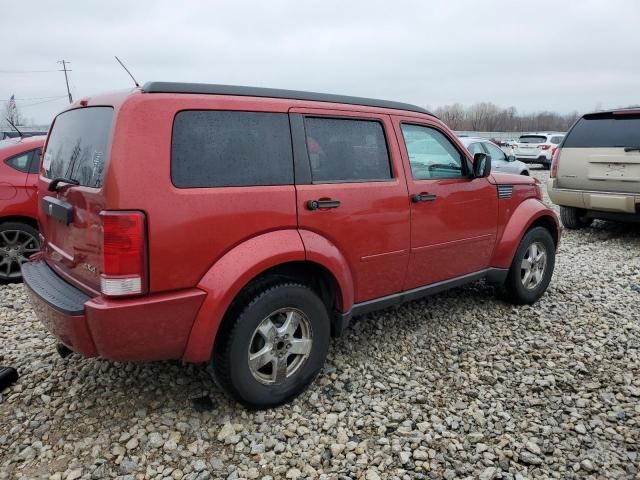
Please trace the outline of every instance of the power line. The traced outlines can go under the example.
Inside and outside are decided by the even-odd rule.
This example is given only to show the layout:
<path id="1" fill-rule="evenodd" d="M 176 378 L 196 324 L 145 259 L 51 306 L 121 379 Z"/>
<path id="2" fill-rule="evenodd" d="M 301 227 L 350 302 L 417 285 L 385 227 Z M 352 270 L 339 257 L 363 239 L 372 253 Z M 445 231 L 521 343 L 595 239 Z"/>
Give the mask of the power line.
<path id="1" fill-rule="evenodd" d="M 21 108 L 27 108 L 38 105 L 46 103 L 48 103 L 60 100 L 66 98 L 66 96 L 61 96 L 54 98 L 50 99 L 28 104 L 22 104 L 18 107 Z"/>
<path id="2" fill-rule="evenodd" d="M 63 68 L 61 71 L 64 71 L 65 76 L 66 86 L 68 94 L 69 101 L 70 105 L 73 101 L 69 86 L 69 82 L 67 73 L 71 71 L 67 69 L 67 64 L 71 63 L 64 60 L 62 60 L 57 62 L 62 64 Z"/>
<path id="3" fill-rule="evenodd" d="M 42 73 L 47 73 L 56 72 L 59 70 L 23 70 L 25 71 L 19 70 L 0 70 L 0 74 L 21 74 Z"/>
<path id="4" fill-rule="evenodd" d="M 33 97 L 15 98 L 16 101 L 30 101 L 37 100 L 54 99 L 66 97 L 65 95 L 61 96 L 57 95 L 55 96 L 37 97 Z"/>

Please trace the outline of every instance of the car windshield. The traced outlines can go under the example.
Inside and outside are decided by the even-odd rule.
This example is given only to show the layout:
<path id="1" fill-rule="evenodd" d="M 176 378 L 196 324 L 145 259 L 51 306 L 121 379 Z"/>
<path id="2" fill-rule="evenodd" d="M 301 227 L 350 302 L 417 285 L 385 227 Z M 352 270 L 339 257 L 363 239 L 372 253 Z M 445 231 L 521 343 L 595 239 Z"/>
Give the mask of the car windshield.
<path id="1" fill-rule="evenodd" d="M 537 135 L 522 135 L 524 136 L 519 137 L 519 142 L 522 143 L 543 143 L 547 140 L 545 136 Z"/>

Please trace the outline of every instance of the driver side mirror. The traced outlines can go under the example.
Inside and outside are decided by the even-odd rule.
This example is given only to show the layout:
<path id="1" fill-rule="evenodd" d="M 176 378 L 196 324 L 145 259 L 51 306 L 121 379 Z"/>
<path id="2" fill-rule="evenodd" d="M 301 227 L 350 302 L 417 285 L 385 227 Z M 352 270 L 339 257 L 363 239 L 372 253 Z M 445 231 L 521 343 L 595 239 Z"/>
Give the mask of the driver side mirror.
<path id="1" fill-rule="evenodd" d="M 516 160 L 516 159 L 515 155 L 508 155 L 507 158 L 508 161 L 512 162 Z"/>
<path id="2" fill-rule="evenodd" d="M 487 154 L 483 153 L 475 153 L 473 160 L 473 178 L 480 178 L 489 177 L 491 170 L 491 158 Z"/>

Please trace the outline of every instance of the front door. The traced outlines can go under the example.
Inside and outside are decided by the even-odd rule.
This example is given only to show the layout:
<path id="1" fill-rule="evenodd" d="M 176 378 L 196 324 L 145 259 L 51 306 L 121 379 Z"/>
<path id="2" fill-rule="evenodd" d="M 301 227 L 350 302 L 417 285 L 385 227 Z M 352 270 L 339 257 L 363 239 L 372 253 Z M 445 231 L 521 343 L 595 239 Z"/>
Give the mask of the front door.
<path id="1" fill-rule="evenodd" d="M 352 273 L 354 284 L 354 295 L 356 303 L 399 292 L 403 286 L 409 255 L 409 204 L 401 160 L 390 117 L 386 115 L 316 109 L 295 109 L 291 111 L 296 160 L 296 183 L 299 229 L 318 233 L 338 248 L 336 253 L 344 256 Z"/>
<path id="2" fill-rule="evenodd" d="M 393 118 L 397 136 L 401 141 L 401 147 L 411 204 L 411 250 L 407 276 L 404 288 L 407 290 L 477 272 L 488 267 L 496 239 L 497 219 L 497 189 L 484 178 L 470 178 L 471 166 L 463 147 L 436 123 L 432 124 L 408 118 Z"/>

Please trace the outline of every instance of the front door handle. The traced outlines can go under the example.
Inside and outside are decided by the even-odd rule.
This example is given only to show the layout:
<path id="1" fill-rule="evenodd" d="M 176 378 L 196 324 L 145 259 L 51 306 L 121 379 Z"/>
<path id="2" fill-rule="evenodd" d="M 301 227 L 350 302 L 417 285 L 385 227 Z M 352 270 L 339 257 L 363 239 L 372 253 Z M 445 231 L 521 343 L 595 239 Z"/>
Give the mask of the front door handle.
<path id="1" fill-rule="evenodd" d="M 422 193 L 412 195 L 411 198 L 412 202 L 416 203 L 421 202 L 433 201 L 438 197 L 434 194 L 430 194 L 425 192 L 420 192 Z"/>
<path id="2" fill-rule="evenodd" d="M 324 200 L 309 200 L 307 203 L 307 207 L 309 210 L 326 209 L 331 209 L 338 208 L 341 203 L 339 200 L 328 199 Z"/>

